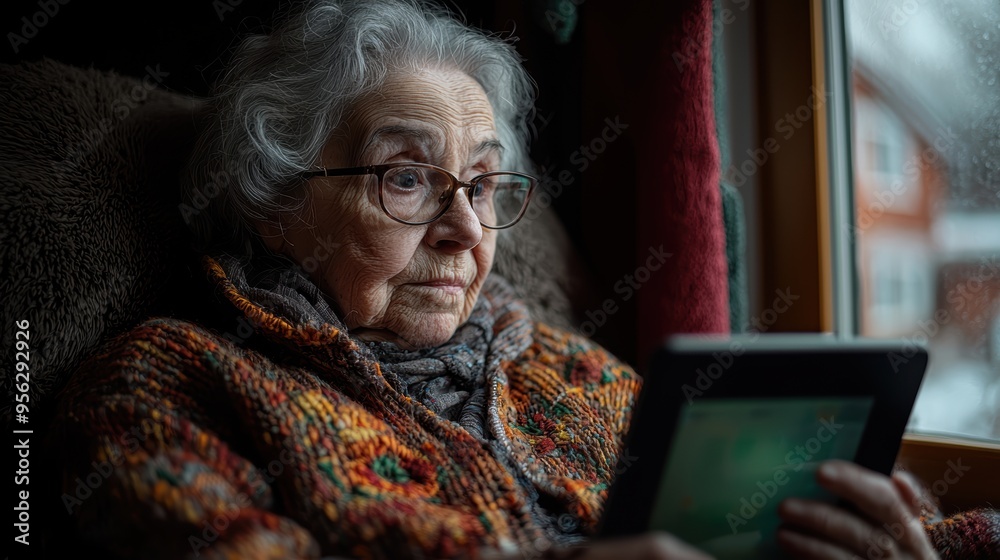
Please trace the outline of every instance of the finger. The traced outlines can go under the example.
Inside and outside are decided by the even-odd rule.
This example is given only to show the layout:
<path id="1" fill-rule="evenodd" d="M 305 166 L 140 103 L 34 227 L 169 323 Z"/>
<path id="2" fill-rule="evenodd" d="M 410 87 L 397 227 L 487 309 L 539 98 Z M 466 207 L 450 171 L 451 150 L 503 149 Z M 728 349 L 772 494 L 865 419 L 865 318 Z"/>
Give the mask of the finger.
<path id="1" fill-rule="evenodd" d="M 905 517 L 910 517 L 908 509 L 903 503 L 894 485 L 888 477 L 849 462 L 837 460 L 824 461 L 818 470 L 817 479 L 822 486 L 831 492 L 851 502 L 878 523 L 889 523 L 896 522 Z"/>
<path id="2" fill-rule="evenodd" d="M 852 560 L 856 557 L 848 551 L 827 542 L 787 529 L 779 529 L 777 533 L 777 543 L 794 558 L 810 560 Z"/>
<path id="3" fill-rule="evenodd" d="M 904 542 L 910 545 L 912 550 L 916 551 L 923 550 L 929 552 L 932 548 L 931 542 L 924 526 L 924 522 L 922 517 L 923 511 L 923 500 L 917 491 L 913 486 L 901 479 L 893 478 L 893 482 L 896 486 L 901 495 L 901 497 L 906 503 L 911 504 L 911 511 L 915 512 L 909 524 L 912 528 L 912 538 L 904 539 Z M 929 557 L 937 557 L 930 554 Z"/>
<path id="4" fill-rule="evenodd" d="M 908 549 L 922 546 L 927 538 L 917 516 L 913 515 L 895 485 L 890 478 L 850 462 L 835 460 L 830 460 L 823 463 L 818 470 L 817 477 L 820 484 L 829 491 L 855 504 L 859 510 L 871 518 L 875 523 Z"/>
<path id="5" fill-rule="evenodd" d="M 892 477 L 892 481 L 911 514 L 918 518 L 921 514 L 921 493 L 914 478 L 908 473 L 904 471 L 896 472 Z"/>
<path id="6" fill-rule="evenodd" d="M 800 528 L 820 539 L 838 544 L 850 551 L 862 556 L 876 543 L 885 540 L 885 533 L 850 512 L 826 503 L 808 500 L 788 499 L 779 504 L 778 513 L 783 520 L 796 528 Z M 888 546 L 893 547 L 891 539 Z"/>

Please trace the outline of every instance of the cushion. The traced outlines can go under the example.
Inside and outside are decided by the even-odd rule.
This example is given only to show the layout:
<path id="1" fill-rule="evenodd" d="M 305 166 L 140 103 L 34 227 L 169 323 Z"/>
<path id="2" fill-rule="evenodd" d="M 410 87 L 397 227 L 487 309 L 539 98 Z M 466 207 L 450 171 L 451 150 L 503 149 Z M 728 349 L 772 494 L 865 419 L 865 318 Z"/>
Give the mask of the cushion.
<path id="1" fill-rule="evenodd" d="M 103 72 L 74 68 L 50 60 L 14 65 L 0 65 L 0 128 L 6 132 L 0 139 L 0 152 L 10 157 L 0 181 L 0 213 L 7 217 L 0 233 L 0 288 L 7 301 L 0 319 L 3 340 L 13 340 L 14 321 L 29 320 L 31 400 L 35 402 L 62 382 L 68 369 L 109 334 L 123 330 L 157 308 L 171 279 L 170 262 L 187 246 L 177 208 L 175 183 L 186 145 L 194 130 L 196 101 L 159 90 L 147 82 Z M 4 391 L 9 391 L 14 379 L 11 374 L 2 377 Z M 14 357 L 4 352 L 4 371 L 14 371 L 7 361 Z M 7 415 L 12 399 L 0 404 Z"/>

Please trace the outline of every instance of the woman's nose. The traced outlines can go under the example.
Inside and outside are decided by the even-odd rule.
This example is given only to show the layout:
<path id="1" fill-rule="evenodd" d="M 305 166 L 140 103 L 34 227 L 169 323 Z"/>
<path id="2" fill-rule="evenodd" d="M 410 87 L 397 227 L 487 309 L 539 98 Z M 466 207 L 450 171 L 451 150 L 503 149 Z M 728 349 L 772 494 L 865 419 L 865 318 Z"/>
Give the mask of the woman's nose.
<path id="1" fill-rule="evenodd" d="M 462 187 L 455 194 L 453 202 L 447 211 L 437 220 L 429 224 L 426 240 L 432 247 L 455 253 L 472 249 L 481 242 L 483 234 L 483 228 L 478 217 L 472 207 L 467 192 L 469 187 Z"/>

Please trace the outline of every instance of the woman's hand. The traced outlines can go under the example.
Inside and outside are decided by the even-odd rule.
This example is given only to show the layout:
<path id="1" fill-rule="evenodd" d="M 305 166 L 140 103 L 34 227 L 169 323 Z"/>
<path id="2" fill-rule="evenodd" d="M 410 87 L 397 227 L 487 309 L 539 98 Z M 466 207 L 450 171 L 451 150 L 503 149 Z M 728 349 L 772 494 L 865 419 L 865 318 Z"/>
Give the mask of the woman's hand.
<path id="1" fill-rule="evenodd" d="M 527 559 L 550 560 L 713 560 L 711 556 L 697 550 L 672 535 L 661 532 L 652 532 L 636 536 L 602 540 L 594 540 L 580 546 L 568 548 L 554 548 L 538 554 L 519 554 L 508 556 L 492 556 L 486 553 L 482 560 L 523 560 Z"/>
<path id="2" fill-rule="evenodd" d="M 846 461 L 826 461 L 817 472 L 818 482 L 830 492 L 854 504 L 858 510 L 865 513 L 864 517 L 826 503 L 790 498 L 780 504 L 778 513 L 788 526 L 778 531 L 778 544 L 797 558 L 816 559 L 849 559 L 858 556 L 867 559 L 903 559 L 926 560 L 938 558 L 920 522 L 918 491 L 900 476 L 888 477 Z"/>

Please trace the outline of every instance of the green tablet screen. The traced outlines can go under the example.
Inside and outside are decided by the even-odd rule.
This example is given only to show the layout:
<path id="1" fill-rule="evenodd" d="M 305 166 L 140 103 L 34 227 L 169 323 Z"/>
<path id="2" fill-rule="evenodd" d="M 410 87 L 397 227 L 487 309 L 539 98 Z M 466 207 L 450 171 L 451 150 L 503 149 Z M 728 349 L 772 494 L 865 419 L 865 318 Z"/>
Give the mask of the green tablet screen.
<path id="1" fill-rule="evenodd" d="M 681 412 L 675 439 L 657 494 L 649 528 L 667 531 L 720 559 L 767 558 L 778 556 L 773 537 L 780 522 L 775 509 L 782 499 L 790 496 L 833 501 L 833 497 L 816 484 L 815 472 L 820 462 L 833 458 L 853 460 L 874 399 L 863 397 L 807 399 L 714 399 L 696 400 L 686 405 Z"/>

